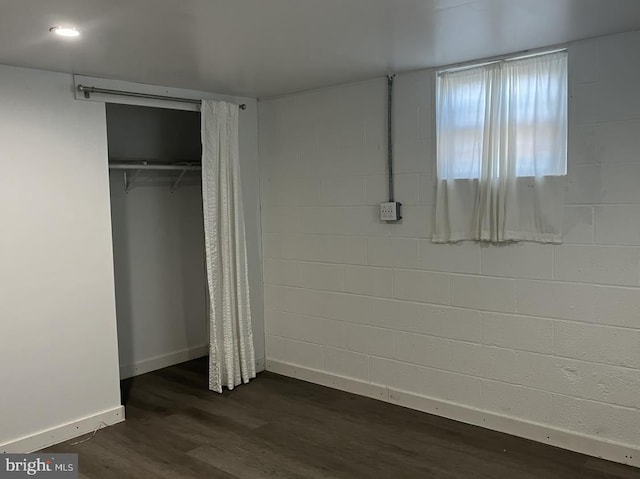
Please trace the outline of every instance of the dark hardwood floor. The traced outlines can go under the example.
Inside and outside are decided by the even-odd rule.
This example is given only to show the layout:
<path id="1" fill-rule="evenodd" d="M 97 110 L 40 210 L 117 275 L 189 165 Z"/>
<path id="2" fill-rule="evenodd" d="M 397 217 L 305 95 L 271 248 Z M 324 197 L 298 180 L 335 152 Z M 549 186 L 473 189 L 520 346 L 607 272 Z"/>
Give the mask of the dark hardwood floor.
<path id="1" fill-rule="evenodd" d="M 399 478 L 451 479 L 455 478 L 530 479 L 565 478 L 587 479 L 600 478 L 639 478 L 640 470 L 608 462 L 518 438 L 269 373 L 262 373 L 251 383 L 220 395 L 207 391 L 207 364 L 205 360 L 196 360 L 122 382 L 128 419 L 124 423 L 100 430 L 92 439 L 77 445 L 61 444 L 48 448 L 49 452 L 79 452 L 81 478 L 312 478 Z"/>

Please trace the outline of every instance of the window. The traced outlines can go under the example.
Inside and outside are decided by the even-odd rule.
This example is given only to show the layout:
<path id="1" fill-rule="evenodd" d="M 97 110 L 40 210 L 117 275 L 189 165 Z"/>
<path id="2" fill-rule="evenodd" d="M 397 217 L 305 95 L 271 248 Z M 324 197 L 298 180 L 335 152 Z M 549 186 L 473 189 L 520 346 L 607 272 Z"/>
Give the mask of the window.
<path id="1" fill-rule="evenodd" d="M 550 53 L 489 63 L 468 68 L 438 72 L 437 80 L 436 117 L 437 139 L 437 178 L 435 212 L 432 240 L 437 243 L 469 240 L 496 242 L 525 241 L 560 243 L 562 233 L 562 215 L 567 157 L 567 54 L 564 50 Z"/>
<path id="2" fill-rule="evenodd" d="M 518 177 L 559 176 L 566 174 L 567 143 L 567 55 L 565 51 L 500 61 L 459 70 L 438 72 L 437 85 L 437 170 L 439 179 L 478 179 L 511 175 Z"/>

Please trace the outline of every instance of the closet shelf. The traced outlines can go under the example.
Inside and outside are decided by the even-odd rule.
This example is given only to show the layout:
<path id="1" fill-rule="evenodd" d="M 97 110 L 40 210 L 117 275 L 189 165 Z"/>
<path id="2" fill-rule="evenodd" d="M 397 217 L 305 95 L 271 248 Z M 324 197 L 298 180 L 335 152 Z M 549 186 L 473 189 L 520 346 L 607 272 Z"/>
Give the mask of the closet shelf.
<path id="1" fill-rule="evenodd" d="M 123 170 L 125 193 L 128 193 L 132 183 L 141 171 L 168 171 L 180 171 L 179 176 L 173 184 L 171 188 L 172 193 L 177 189 L 187 171 L 201 171 L 202 167 L 196 164 L 188 162 L 172 163 L 150 163 L 145 160 L 140 162 L 115 160 L 109 161 L 109 169 L 116 170 Z M 127 172 L 133 171 L 131 177 Z"/>

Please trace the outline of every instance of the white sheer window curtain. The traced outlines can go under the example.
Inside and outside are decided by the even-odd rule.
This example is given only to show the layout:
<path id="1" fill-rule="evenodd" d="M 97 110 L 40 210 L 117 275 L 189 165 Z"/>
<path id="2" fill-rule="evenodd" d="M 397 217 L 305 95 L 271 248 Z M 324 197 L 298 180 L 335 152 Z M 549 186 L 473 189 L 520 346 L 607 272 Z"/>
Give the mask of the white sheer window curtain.
<path id="1" fill-rule="evenodd" d="M 203 100 L 201 112 L 202 118 L 202 180 L 207 274 L 209 298 L 210 344 L 209 389 L 221 393 L 224 385 L 230 389 L 255 377 L 255 357 L 252 330 L 245 232 L 240 173 L 238 134 L 239 106 L 228 103 Z"/>
<path id="2" fill-rule="evenodd" d="M 567 52 L 560 51 L 525 58 L 501 61 L 462 70 L 439 72 L 437 83 L 437 175 L 436 206 L 433 242 L 450 242 L 473 240 L 495 242 L 528 241 L 561 243 L 567 149 Z"/>

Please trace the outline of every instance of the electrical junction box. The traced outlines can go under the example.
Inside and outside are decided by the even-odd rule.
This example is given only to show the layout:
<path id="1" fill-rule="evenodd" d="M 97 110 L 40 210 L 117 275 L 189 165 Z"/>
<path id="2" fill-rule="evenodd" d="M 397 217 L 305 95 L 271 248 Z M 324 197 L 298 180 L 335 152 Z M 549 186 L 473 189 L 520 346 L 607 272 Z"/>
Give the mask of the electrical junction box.
<path id="1" fill-rule="evenodd" d="M 397 202 L 386 202 L 380 204 L 380 221 L 397 221 L 403 218 L 400 213 L 401 203 Z"/>

